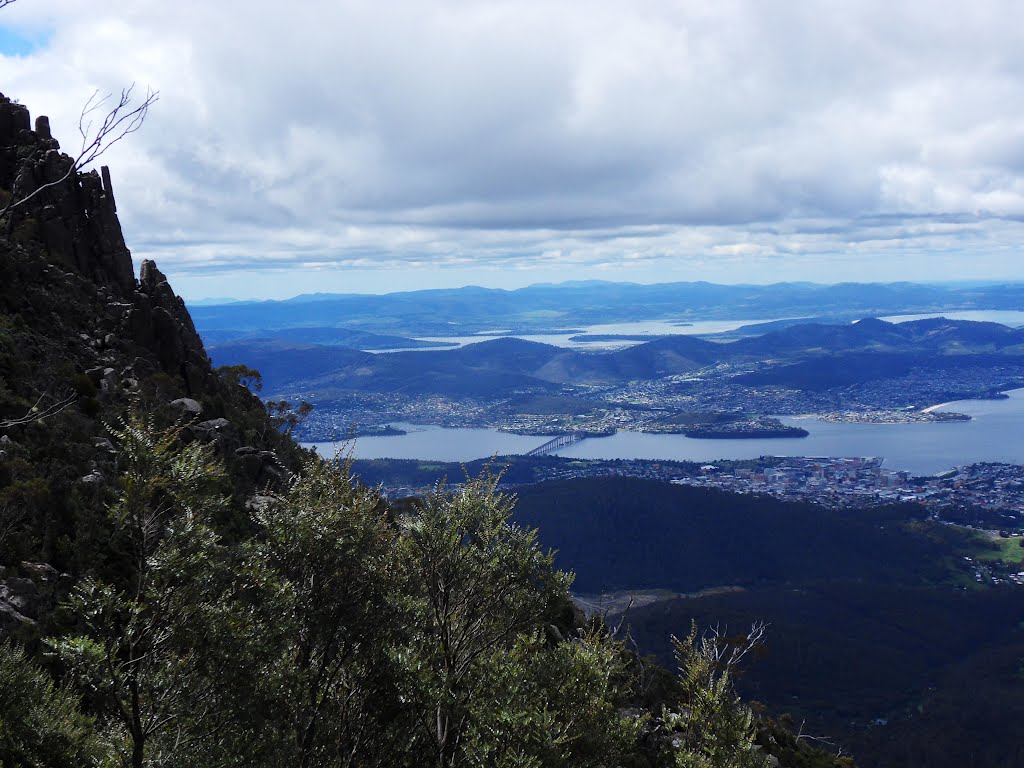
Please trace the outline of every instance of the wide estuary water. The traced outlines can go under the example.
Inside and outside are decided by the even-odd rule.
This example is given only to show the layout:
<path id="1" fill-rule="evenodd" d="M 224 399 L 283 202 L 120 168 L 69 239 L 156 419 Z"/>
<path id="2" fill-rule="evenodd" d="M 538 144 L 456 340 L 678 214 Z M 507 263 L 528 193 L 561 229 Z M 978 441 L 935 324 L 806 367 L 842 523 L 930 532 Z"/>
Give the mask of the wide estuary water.
<path id="1" fill-rule="evenodd" d="M 1024 389 L 1011 391 L 1006 400 L 968 400 L 945 404 L 940 409 L 971 415 L 970 422 L 887 424 L 850 424 L 825 422 L 809 417 L 782 417 L 783 422 L 805 428 L 811 435 L 798 439 L 694 439 L 683 436 L 621 432 L 609 437 L 588 439 L 557 451 L 558 455 L 581 458 L 675 460 L 710 462 L 719 459 L 740 459 L 764 456 L 864 456 L 885 457 L 885 467 L 929 475 L 974 462 L 1002 462 L 1024 464 Z M 360 438 L 351 448 L 356 459 L 395 458 L 447 461 L 466 461 L 487 456 L 525 453 L 545 442 L 547 438 L 513 435 L 490 429 L 445 429 L 438 426 L 396 425 L 410 431 L 404 436 Z M 314 444 L 322 454 L 331 455 L 336 447 L 330 443 Z"/>

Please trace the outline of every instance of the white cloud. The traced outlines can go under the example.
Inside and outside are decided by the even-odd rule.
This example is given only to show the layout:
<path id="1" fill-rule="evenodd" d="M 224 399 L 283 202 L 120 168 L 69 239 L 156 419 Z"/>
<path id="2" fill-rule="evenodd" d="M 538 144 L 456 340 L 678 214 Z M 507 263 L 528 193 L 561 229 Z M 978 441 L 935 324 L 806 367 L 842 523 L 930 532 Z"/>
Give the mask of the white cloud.
<path id="1" fill-rule="evenodd" d="M 785 261 L 817 280 L 840 274 L 854 256 L 870 269 L 909 277 L 930 253 L 963 253 L 963 259 L 941 259 L 945 277 L 966 277 L 979 268 L 1023 279 L 1014 250 L 1024 206 L 1024 5 L 1010 0 L 937 0 L 641 2 L 411 0 L 386 3 L 298 1 L 286 7 L 262 0 L 203 2 L 21 0 L 0 14 L 0 21 L 30 36 L 48 29 L 49 43 L 29 56 L 0 58 L 4 91 L 51 117 L 55 132 L 71 149 L 80 105 L 93 88 L 111 92 L 134 80 L 162 93 L 144 129 L 109 153 L 123 223 L 135 256 L 155 257 L 173 274 L 330 263 L 390 270 L 415 265 L 579 271 L 661 262 L 665 273 L 691 270 L 712 276 L 741 263 L 744 279 L 772 279 Z"/>

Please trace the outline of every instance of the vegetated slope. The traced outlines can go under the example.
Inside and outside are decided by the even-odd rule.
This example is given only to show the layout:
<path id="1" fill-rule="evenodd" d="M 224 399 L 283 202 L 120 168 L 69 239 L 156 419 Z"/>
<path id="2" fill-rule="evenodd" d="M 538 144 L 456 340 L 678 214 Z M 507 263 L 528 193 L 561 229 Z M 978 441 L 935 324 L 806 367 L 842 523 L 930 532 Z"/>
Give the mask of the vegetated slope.
<path id="1" fill-rule="evenodd" d="M 1009 766 L 1020 750 L 1013 725 L 1024 713 L 1019 694 L 1019 661 L 1024 650 L 1024 607 L 1018 589 L 961 590 L 955 586 L 962 556 L 984 545 L 966 531 L 922 520 L 922 510 L 911 506 L 833 512 L 809 505 L 627 478 L 610 477 L 545 483 L 520 490 L 516 519 L 525 525 L 539 525 L 543 544 L 557 548 L 559 564 L 576 572 L 576 591 L 667 589 L 687 593 L 724 585 L 740 589 L 660 601 L 631 609 L 624 620 L 637 647 L 671 664 L 670 635 L 686 636 L 692 621 L 738 634 L 756 621 L 769 622 L 767 644 L 740 680 L 743 695 L 765 703 L 773 713 L 793 712 L 804 733 L 823 735 L 853 751 L 859 765 L 881 768 L 895 765 L 936 768 Z M 979 676 L 972 692 L 970 674 Z"/>
<path id="2" fill-rule="evenodd" d="M 735 382 L 750 387 L 777 386 L 814 391 L 821 391 L 874 381 L 881 381 L 906 375 L 915 370 L 928 369 L 936 375 L 962 373 L 969 370 L 1004 369 L 1007 376 L 1020 376 L 1024 371 L 1024 356 L 988 353 L 947 355 L 941 354 L 925 354 L 910 352 L 853 352 L 818 356 L 791 363 L 784 363 L 736 376 Z M 961 393 L 954 390 L 937 396 L 941 399 L 959 399 Z M 994 394 L 1007 387 L 998 384 L 991 389 Z M 977 391 L 962 393 L 966 396 L 977 396 Z"/>
<path id="3" fill-rule="evenodd" d="M 655 379 L 670 375 L 686 373 L 728 358 L 731 352 L 726 345 L 707 341 L 691 336 L 680 335 L 669 337 L 606 353 L 579 353 L 572 357 L 557 374 L 549 368 L 539 371 L 539 376 L 566 383 L 615 385 L 631 381 Z"/>
<path id="4" fill-rule="evenodd" d="M 557 550 L 559 564 L 576 572 L 575 589 L 582 592 L 629 589 L 666 589 L 687 592 L 724 585 L 751 586 L 768 583 L 802 583 L 813 580 L 864 579 L 888 583 L 942 582 L 949 576 L 944 558 L 954 547 L 957 532 L 938 528 L 923 537 L 911 524 L 925 512 L 913 505 L 869 512 L 832 511 L 815 505 L 632 478 L 600 477 L 545 483 L 521 489 L 515 515 L 520 524 L 539 527 L 542 543 Z"/>
<path id="5" fill-rule="evenodd" d="M 757 357 L 769 357 L 816 353 L 829 354 L 857 351 L 909 351 L 942 354 L 1003 351 L 1020 353 L 1018 348 L 1024 341 L 1024 332 L 996 323 L 935 318 L 901 323 L 891 323 L 873 318 L 866 318 L 853 323 L 829 324 L 813 323 L 792 325 L 781 330 L 739 340 L 728 345 L 733 354 Z"/>
<path id="6" fill-rule="evenodd" d="M 245 365 L 260 371 L 265 389 L 269 392 L 273 392 L 284 386 L 294 386 L 301 381 L 311 381 L 342 370 L 356 372 L 362 366 L 373 364 L 374 354 L 347 348 L 256 339 L 221 343 L 210 347 L 211 360 L 218 366 L 229 365 Z"/>
<path id="7" fill-rule="evenodd" d="M 420 394 L 486 395 L 499 396 L 524 389 L 556 390 L 557 386 L 536 376 L 536 371 L 558 356 L 575 354 L 553 346 L 508 338 L 484 342 L 452 350 L 372 354 L 333 347 L 284 345 L 274 344 L 262 349 L 248 341 L 217 345 L 210 351 L 218 364 L 232 364 L 246 360 L 263 373 L 265 388 L 270 392 L 299 387 L 395 393 Z"/>
<path id="8" fill-rule="evenodd" d="M 719 626 L 738 633 L 757 620 L 769 623 L 767 644 L 739 681 L 744 695 L 763 702 L 774 711 L 791 711 L 806 733 L 825 736 L 851 750 L 861 767 L 880 768 L 897 765 L 912 768 L 996 768 L 1021 764 L 1021 744 L 1017 736 L 1024 700 L 1020 696 L 1020 660 L 1024 650 L 1024 607 L 1016 590 L 974 592 L 873 583 L 869 581 L 761 588 L 749 591 L 671 600 L 633 608 L 625 619 L 638 646 L 668 661 L 672 656 L 667 634 L 685 635 L 694 620 L 701 626 Z"/>
<path id="9" fill-rule="evenodd" d="M 987 544 L 972 532 L 924 520 L 922 510 L 913 505 L 833 512 L 810 505 L 628 478 L 609 477 L 544 483 L 521 489 L 515 518 L 524 525 L 539 525 L 542 542 L 557 549 L 560 566 L 575 570 L 577 592 L 669 590 L 693 595 L 631 608 L 624 620 L 637 647 L 671 664 L 670 636 L 686 636 L 693 621 L 738 635 L 757 620 L 769 623 L 766 646 L 741 677 L 742 694 L 765 703 L 773 713 L 793 712 L 804 733 L 824 736 L 854 752 L 860 766 L 952 768 L 967 765 L 990 768 L 1012 765 L 1021 752 L 1013 724 L 1024 714 L 1020 691 L 1020 659 L 1024 649 L 1024 608 L 1018 588 L 964 589 L 963 555 L 977 556 Z"/>
<path id="10" fill-rule="evenodd" d="M 863 766 L 881 768 L 894 763 L 909 768 L 957 768 L 970 765 L 979 768 L 999 768 L 1024 765 L 1024 742 L 1019 737 L 1020 724 L 1024 718 L 1024 699 L 1021 695 L 1022 676 L 1021 661 L 1024 656 L 1024 633 L 1019 630 L 948 666 L 933 677 L 934 682 L 918 697 L 915 709 L 909 716 L 890 719 L 883 728 L 876 727 L 851 735 L 849 743 L 864 759 Z"/>

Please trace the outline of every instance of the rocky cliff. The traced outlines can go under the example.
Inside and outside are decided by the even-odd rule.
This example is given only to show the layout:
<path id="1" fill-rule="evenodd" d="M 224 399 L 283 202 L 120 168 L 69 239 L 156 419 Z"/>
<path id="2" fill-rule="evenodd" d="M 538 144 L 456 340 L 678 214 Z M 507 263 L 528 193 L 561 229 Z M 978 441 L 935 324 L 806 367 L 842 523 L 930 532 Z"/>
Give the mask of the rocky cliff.
<path id="1" fill-rule="evenodd" d="M 118 458 L 107 427 L 133 411 L 145 413 L 159 425 L 179 424 L 182 439 L 213 442 L 228 469 L 235 510 L 263 488 L 282 483 L 300 458 L 297 446 L 276 430 L 261 401 L 231 378 L 215 372 L 184 304 L 153 261 L 142 261 L 138 280 L 119 224 L 109 170 L 79 172 L 51 135 L 45 116 L 32 121 L 28 109 L 0 94 L 0 209 L 38 193 L 0 218 L 0 629 L 29 622 L 62 582 L 60 572 L 79 574 L 101 567 L 112 557 L 103 542 L 109 526 L 105 511 L 114 493 Z M 244 516 L 227 514 L 223 522 L 226 531 Z"/>
<path id="2" fill-rule="evenodd" d="M 106 306 L 98 324 L 112 336 L 108 343 L 133 343 L 154 354 L 164 372 L 180 378 L 190 392 L 200 392 L 209 385 L 210 365 L 183 301 L 175 295 L 166 279 L 153 262 L 142 262 L 140 280 L 136 280 L 130 252 L 125 243 L 117 214 L 109 170 L 81 172 L 73 171 L 74 159 L 60 151 L 58 142 L 50 135 L 47 117 L 37 117 L 35 130 L 30 129 L 29 109 L 0 95 L 0 209 L 9 199 L 20 200 L 37 193 L 27 204 L 11 211 L 4 225 L 9 236 L 7 246 L 20 245 L 40 256 L 55 270 L 63 271 L 63 279 L 76 278 L 92 285 Z"/>
<path id="3" fill-rule="evenodd" d="M 0 94 L 0 191 L 0 210 L 6 204 L 5 195 L 12 195 L 17 199 L 25 198 L 47 184 L 54 184 L 23 210 L 16 211 L 8 225 L 13 229 L 21 225 L 23 234 L 29 233 L 43 244 L 51 262 L 75 268 L 81 274 L 101 285 L 116 287 L 122 294 L 129 294 L 137 288 L 130 254 L 125 244 L 118 219 L 109 172 L 104 166 L 102 176 L 95 171 L 85 173 L 69 172 L 74 164 L 73 158 L 60 152 L 59 144 L 50 134 L 48 119 L 44 116 L 37 117 L 32 131 L 29 110 Z"/>

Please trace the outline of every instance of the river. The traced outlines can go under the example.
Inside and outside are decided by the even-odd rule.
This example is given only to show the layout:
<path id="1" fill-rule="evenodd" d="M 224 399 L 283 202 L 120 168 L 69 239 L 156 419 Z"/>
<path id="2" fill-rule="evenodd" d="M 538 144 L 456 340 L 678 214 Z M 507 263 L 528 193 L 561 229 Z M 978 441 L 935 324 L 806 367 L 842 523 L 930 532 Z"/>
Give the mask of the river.
<path id="1" fill-rule="evenodd" d="M 853 424 L 825 422 L 811 417 L 780 417 L 784 423 L 802 427 L 810 432 L 807 438 L 741 439 L 708 440 L 672 435 L 620 432 L 609 437 L 588 439 L 558 450 L 558 455 L 575 458 L 672 460 L 710 462 L 720 459 L 742 459 L 763 456 L 884 456 L 886 468 L 921 474 L 934 474 L 961 465 L 978 462 L 1002 462 L 1024 464 L 1024 389 L 1017 389 L 1005 400 L 966 400 L 941 405 L 939 409 L 968 414 L 973 418 L 968 422 L 889 424 Z M 397 458 L 444 461 L 464 461 L 493 455 L 522 454 L 546 442 L 547 438 L 514 435 L 490 429 L 445 429 L 438 426 L 396 425 L 410 431 L 404 436 L 360 438 L 351 448 L 356 458 Z M 336 446 L 330 443 L 315 444 L 323 455 L 332 455 Z"/>

